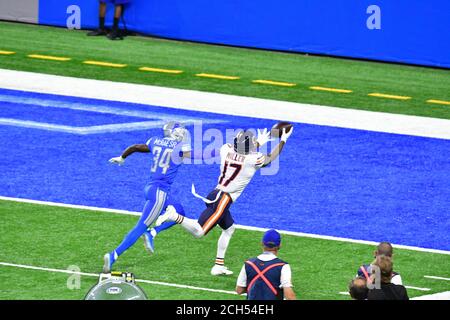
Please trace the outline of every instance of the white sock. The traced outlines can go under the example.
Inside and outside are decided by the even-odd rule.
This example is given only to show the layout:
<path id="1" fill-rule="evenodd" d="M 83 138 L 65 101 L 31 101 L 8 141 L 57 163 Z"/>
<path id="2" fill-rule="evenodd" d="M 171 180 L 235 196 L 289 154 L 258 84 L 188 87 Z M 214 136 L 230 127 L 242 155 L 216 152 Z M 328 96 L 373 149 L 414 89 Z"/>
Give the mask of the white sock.
<path id="1" fill-rule="evenodd" d="M 220 265 L 224 265 L 224 260 L 227 249 L 232 236 L 235 230 L 235 226 L 233 225 L 226 230 L 222 230 L 222 232 L 219 238 L 218 243 L 217 249 L 216 264 Z"/>
<path id="2" fill-rule="evenodd" d="M 197 220 L 191 219 L 181 216 L 179 216 L 183 218 L 181 219 L 177 219 L 177 224 L 178 222 L 181 226 L 195 237 L 198 238 L 202 237 L 204 234 L 204 232 Z"/>
<path id="3" fill-rule="evenodd" d="M 151 235 L 154 237 L 156 237 L 157 233 L 155 229 L 153 227 L 150 231 Z"/>

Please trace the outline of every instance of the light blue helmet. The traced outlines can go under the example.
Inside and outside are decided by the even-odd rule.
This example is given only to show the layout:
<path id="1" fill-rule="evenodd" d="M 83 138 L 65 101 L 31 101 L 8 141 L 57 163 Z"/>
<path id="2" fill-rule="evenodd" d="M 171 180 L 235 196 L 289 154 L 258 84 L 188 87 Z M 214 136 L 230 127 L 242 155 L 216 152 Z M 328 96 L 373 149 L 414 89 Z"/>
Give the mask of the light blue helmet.
<path id="1" fill-rule="evenodd" d="M 183 125 L 179 122 L 175 121 L 170 121 L 163 126 L 164 136 L 172 138 L 178 141 L 183 141 L 187 135 L 187 131 Z"/>

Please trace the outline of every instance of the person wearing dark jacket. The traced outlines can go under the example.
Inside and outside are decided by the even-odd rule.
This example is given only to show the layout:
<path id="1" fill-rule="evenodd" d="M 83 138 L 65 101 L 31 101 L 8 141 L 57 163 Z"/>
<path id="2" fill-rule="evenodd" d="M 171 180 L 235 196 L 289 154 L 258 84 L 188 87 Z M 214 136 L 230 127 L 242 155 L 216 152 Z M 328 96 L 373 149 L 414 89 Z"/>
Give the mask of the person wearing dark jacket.
<path id="1" fill-rule="evenodd" d="M 374 279 L 373 288 L 368 291 L 368 300 L 409 300 L 406 288 L 402 285 L 398 285 L 391 283 L 392 276 L 393 270 L 393 263 L 391 258 L 387 256 L 382 255 L 378 256 L 374 265 L 373 275 L 375 275 Z"/>

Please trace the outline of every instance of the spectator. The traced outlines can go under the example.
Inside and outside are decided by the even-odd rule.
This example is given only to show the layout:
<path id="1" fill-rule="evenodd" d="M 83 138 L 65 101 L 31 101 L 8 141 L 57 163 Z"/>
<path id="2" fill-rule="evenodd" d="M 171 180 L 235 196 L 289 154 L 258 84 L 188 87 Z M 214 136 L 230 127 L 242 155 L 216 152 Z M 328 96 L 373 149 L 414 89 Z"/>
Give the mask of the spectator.
<path id="1" fill-rule="evenodd" d="M 393 249 L 392 245 L 388 242 L 381 242 L 377 247 L 377 248 L 374 253 L 374 257 L 376 260 L 378 256 L 382 256 L 383 255 L 389 257 L 393 259 Z M 371 266 L 370 264 L 367 264 L 363 265 L 358 269 L 357 276 L 361 277 L 365 277 L 367 279 L 372 273 Z M 402 285 L 402 279 L 399 273 L 395 272 L 392 272 L 392 276 L 391 283 L 395 284 Z"/>
<path id="2" fill-rule="evenodd" d="M 367 282 L 365 277 L 356 277 L 350 282 L 349 287 L 349 293 L 353 300 L 366 300 L 368 295 L 368 291 Z"/>
<path id="3" fill-rule="evenodd" d="M 384 255 L 379 255 L 376 260 L 374 266 L 379 267 L 379 273 L 374 267 L 373 269 L 375 277 L 374 281 L 375 285 L 374 289 L 369 289 L 368 294 L 368 300 L 409 300 L 409 298 L 406 289 L 403 285 L 398 285 L 391 283 L 393 268 L 392 258 Z M 377 289 L 377 284 L 380 286 Z"/>
<path id="4" fill-rule="evenodd" d="M 277 231 L 272 229 L 265 233 L 262 240 L 263 252 L 258 257 L 247 260 L 242 268 L 237 281 L 236 292 L 239 294 L 247 293 L 247 300 L 281 300 L 284 298 L 288 300 L 295 300 L 296 296 L 292 288 L 291 277 L 291 269 L 288 263 L 276 257 L 281 244 L 281 236 Z"/>
<path id="5" fill-rule="evenodd" d="M 99 21 L 99 28 L 86 34 L 89 36 L 101 36 L 106 35 L 109 39 L 113 40 L 124 39 L 119 29 L 119 20 L 123 13 L 124 8 L 124 4 L 128 3 L 132 0 L 100 0 Z M 108 33 L 105 27 L 106 3 L 111 3 L 115 5 L 114 18 L 113 23 L 113 27 L 110 33 Z"/>

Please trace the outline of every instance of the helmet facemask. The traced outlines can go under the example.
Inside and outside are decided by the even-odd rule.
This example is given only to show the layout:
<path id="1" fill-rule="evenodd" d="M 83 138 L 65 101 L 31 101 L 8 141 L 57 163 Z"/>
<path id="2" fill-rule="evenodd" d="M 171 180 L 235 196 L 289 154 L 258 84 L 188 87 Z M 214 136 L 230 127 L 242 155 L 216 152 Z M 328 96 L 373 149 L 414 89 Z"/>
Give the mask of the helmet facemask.
<path id="1" fill-rule="evenodd" d="M 236 136 L 234 139 L 234 148 L 235 152 L 245 155 L 249 154 L 253 152 L 257 149 L 257 145 L 256 138 L 252 132 L 247 130 L 248 131 L 240 131 Z"/>

